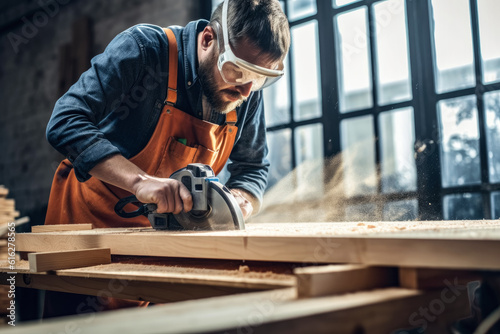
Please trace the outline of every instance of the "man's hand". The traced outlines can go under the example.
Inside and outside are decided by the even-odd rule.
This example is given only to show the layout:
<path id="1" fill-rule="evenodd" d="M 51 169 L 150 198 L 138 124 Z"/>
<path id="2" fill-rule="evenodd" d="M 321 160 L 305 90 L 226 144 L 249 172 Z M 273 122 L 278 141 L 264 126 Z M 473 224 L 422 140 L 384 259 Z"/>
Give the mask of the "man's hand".
<path id="1" fill-rule="evenodd" d="M 231 192 L 235 198 L 241 209 L 244 219 L 247 220 L 252 214 L 254 210 L 254 204 L 251 202 L 254 202 L 258 200 L 249 193 L 241 189 L 231 189 Z"/>
<path id="2" fill-rule="evenodd" d="M 178 215 L 183 209 L 186 213 L 191 210 L 193 205 L 191 195 L 188 189 L 180 182 L 176 180 L 168 178 L 157 178 L 148 175 L 137 166 L 120 155 L 114 155 L 104 160 L 94 167 L 89 173 L 100 180 L 124 189 L 136 195 L 137 199 L 144 203 L 156 203 L 158 213 L 167 213 L 172 212 Z"/>
<path id="3" fill-rule="evenodd" d="M 141 179 L 134 188 L 134 192 L 138 200 L 144 203 L 155 203 L 157 206 L 157 213 L 170 213 L 179 214 L 181 211 L 188 212 L 192 209 L 193 204 L 191 195 L 188 189 L 180 182 L 176 180 L 168 178 L 157 178 L 148 175 L 144 176 L 141 176 Z"/>

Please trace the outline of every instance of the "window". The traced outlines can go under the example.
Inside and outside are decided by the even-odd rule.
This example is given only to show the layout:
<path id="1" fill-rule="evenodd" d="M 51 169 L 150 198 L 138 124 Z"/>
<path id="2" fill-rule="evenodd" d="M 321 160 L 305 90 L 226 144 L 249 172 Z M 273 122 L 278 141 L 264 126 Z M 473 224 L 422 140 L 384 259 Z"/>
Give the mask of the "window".
<path id="1" fill-rule="evenodd" d="M 496 0 L 288 0 L 280 2 L 290 21 L 292 40 L 291 50 L 286 60 L 287 76 L 264 92 L 271 165 L 268 190 L 281 185 L 289 199 L 327 204 L 328 198 L 334 194 L 337 213 L 324 215 L 345 220 L 479 219 L 500 217 L 500 47 L 498 41 L 500 2 Z"/>

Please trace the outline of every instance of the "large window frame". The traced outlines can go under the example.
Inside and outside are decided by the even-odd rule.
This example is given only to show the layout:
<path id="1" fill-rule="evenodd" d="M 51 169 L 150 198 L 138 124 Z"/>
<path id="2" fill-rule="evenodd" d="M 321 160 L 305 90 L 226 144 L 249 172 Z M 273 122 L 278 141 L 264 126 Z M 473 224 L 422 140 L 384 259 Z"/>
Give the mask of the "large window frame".
<path id="1" fill-rule="evenodd" d="M 375 24 L 372 6 L 385 0 L 362 0 L 337 8 L 333 6 L 331 0 L 316 0 L 317 10 L 315 14 L 289 22 L 291 28 L 315 20 L 318 24 L 319 58 L 321 73 L 321 117 L 304 120 L 294 120 L 296 105 L 291 102 L 289 122 L 269 127 L 268 133 L 290 128 L 292 135 L 290 139 L 292 170 L 297 167 L 295 133 L 298 127 L 319 123 L 323 128 L 323 148 L 325 160 L 332 158 L 342 152 L 341 143 L 341 121 L 367 115 L 372 115 L 375 140 L 375 163 L 377 167 L 377 195 L 347 197 L 345 200 L 346 206 L 368 203 L 375 204 L 377 208 L 373 220 L 382 220 L 383 207 L 385 203 L 402 199 L 416 199 L 418 203 L 418 220 L 442 220 L 445 216 L 443 212 L 443 198 L 449 194 L 480 193 L 482 197 L 483 219 L 499 218 L 493 216 L 491 202 L 492 192 L 500 190 L 500 183 L 491 183 L 488 170 L 488 154 L 484 98 L 484 93 L 500 90 L 500 82 L 484 84 L 480 48 L 479 21 L 477 0 L 469 0 L 476 81 L 474 87 L 442 93 L 436 92 L 432 26 L 432 9 L 431 0 L 405 0 L 412 98 L 409 100 L 380 106 L 377 99 L 377 74 L 375 42 L 376 35 L 371 32 Z M 441 180 L 441 166 L 438 109 L 439 102 L 447 99 L 471 96 L 476 96 L 479 127 L 479 143 L 481 167 L 481 184 L 443 187 Z M 338 55 L 336 35 L 332 25 L 335 16 L 364 6 L 368 9 L 369 49 L 371 65 L 371 87 L 373 99 L 373 107 L 346 113 L 339 112 L 339 104 L 338 61 L 332 61 L 332 55 Z M 380 135 L 379 115 L 389 111 L 410 106 L 414 111 L 415 150 L 417 178 L 417 186 L 416 191 L 393 193 L 383 193 L 381 183 L 381 149 L 378 142 Z M 294 83 L 293 55 L 290 53 L 288 63 L 289 81 L 289 90 L 293 95 Z M 324 180 L 327 185 L 336 171 L 325 170 Z M 289 15 L 290 0 L 282 1 L 285 14 Z"/>

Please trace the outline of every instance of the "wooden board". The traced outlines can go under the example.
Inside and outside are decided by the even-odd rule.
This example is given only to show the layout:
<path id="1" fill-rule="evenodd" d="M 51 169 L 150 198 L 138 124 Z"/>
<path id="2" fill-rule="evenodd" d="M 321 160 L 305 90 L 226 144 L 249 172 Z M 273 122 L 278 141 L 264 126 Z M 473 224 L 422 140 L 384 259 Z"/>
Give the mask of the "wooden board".
<path id="1" fill-rule="evenodd" d="M 296 280 L 291 271 L 279 265 L 271 265 L 265 266 L 249 264 L 242 267 L 239 263 L 222 263 L 214 261 L 181 259 L 166 259 L 160 262 L 156 260 L 152 261 L 145 259 L 138 259 L 124 262 L 116 262 L 109 264 L 71 269 L 58 270 L 47 276 L 72 277 L 95 279 L 103 279 L 148 282 L 175 283 L 190 285 L 199 285 L 233 287 L 245 289 L 261 290 L 295 286 Z M 15 271 L 20 274 L 32 274 L 29 269 L 28 261 L 17 260 Z M 0 261 L 0 272 L 11 272 L 7 261 Z"/>
<path id="2" fill-rule="evenodd" d="M 88 230 L 92 230 L 94 225 L 90 224 L 60 224 L 58 225 L 38 225 L 32 226 L 32 233 L 54 232 L 57 231 L 67 231 Z"/>
<path id="3" fill-rule="evenodd" d="M 80 334 L 101 333 L 144 333 L 268 333 L 345 333 L 386 334 L 398 329 L 412 328 L 416 325 L 425 325 L 427 333 L 443 333 L 443 326 L 452 321 L 468 315 L 468 297 L 466 293 L 460 295 L 438 312 L 437 316 L 430 314 L 432 321 L 427 321 L 417 312 L 423 307 L 427 308 L 440 298 L 440 291 L 423 292 L 398 288 L 389 288 L 336 296 L 295 300 L 294 289 L 284 289 L 169 304 L 140 309 L 123 310 L 118 312 L 105 312 L 90 316 L 81 315 L 25 324 L 12 330 L 13 334 L 41 332 L 48 333 L 64 332 L 69 324 L 78 329 Z"/>
<path id="4" fill-rule="evenodd" d="M 340 263 L 363 264 L 375 266 L 390 266 L 436 268 L 500 270 L 500 259 L 497 255 L 500 248 L 500 221 L 459 222 L 436 222 L 434 229 L 430 229 L 431 223 L 425 222 L 426 229 L 421 229 L 417 222 L 405 223 L 374 223 L 381 232 L 376 232 L 374 228 L 362 232 L 355 230 L 357 224 L 316 223 L 302 224 L 248 224 L 246 231 L 200 232 L 186 231 L 182 232 L 156 231 L 150 228 L 110 229 L 96 229 L 88 231 L 57 232 L 30 234 L 17 234 L 17 251 L 32 252 L 68 250 L 91 248 L 110 248 L 112 254 L 128 255 L 248 260 L 261 261 L 277 261 L 307 263 Z M 398 230 L 402 226 L 406 226 L 406 230 Z"/>
<path id="5" fill-rule="evenodd" d="M 295 268 L 294 273 L 297 277 L 298 296 L 302 298 L 339 294 L 384 287 L 397 286 L 398 281 L 397 269 L 388 267 L 373 267 L 362 265 L 330 265 L 326 266 L 319 266 L 300 268 Z"/>
<path id="6" fill-rule="evenodd" d="M 111 263 L 111 254 L 109 248 L 95 248 L 91 249 L 66 251 L 46 252 L 32 253 L 28 254 L 30 272 L 45 272 L 45 271 L 92 266 L 103 264 Z"/>
<path id="7" fill-rule="evenodd" d="M 465 286 L 469 282 L 482 280 L 481 274 L 475 271 L 455 270 L 432 269 L 414 268 L 399 268 L 399 283 L 401 287 L 412 289 L 429 289 L 444 288 L 451 285 L 456 285 Z"/>
<path id="8" fill-rule="evenodd" d="M 165 260 L 166 265 L 150 264 L 155 262 L 143 261 L 142 259 L 131 263 L 117 263 L 74 269 L 59 270 L 49 273 L 30 273 L 27 261 L 16 261 L 16 285 L 22 287 L 100 296 L 104 293 L 110 294 L 114 297 L 127 299 L 144 300 L 160 303 L 194 299 L 295 286 L 295 278 L 291 273 L 287 274 L 278 273 L 284 270 L 278 266 L 277 273 L 262 270 L 253 264 L 249 264 L 250 269 L 244 270 L 236 263 L 212 263 L 216 261 L 190 261 L 185 259 Z M 6 285 L 9 269 L 6 261 L 0 264 L 0 278 L 0 282 Z"/>

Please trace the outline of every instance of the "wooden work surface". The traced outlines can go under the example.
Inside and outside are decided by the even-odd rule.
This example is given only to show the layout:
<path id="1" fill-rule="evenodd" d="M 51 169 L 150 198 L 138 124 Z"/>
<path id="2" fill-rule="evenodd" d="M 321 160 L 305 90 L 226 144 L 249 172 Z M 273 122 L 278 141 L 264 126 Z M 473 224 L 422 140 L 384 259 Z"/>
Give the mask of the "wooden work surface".
<path id="1" fill-rule="evenodd" d="M 180 232 L 164 231 L 156 231 L 150 228 L 135 228 L 97 229 L 85 231 L 77 231 L 17 234 L 16 249 L 22 252 L 56 251 L 95 248 L 111 248 L 111 254 L 122 255 L 265 261 L 277 261 L 303 263 L 358 263 L 376 265 L 435 268 L 500 270 L 500 221 L 483 221 L 400 222 L 344 223 L 247 224 L 246 231 L 203 232 L 185 231 Z"/>

